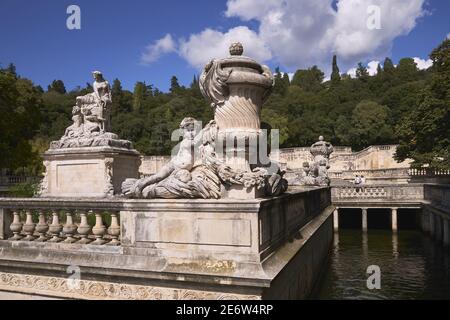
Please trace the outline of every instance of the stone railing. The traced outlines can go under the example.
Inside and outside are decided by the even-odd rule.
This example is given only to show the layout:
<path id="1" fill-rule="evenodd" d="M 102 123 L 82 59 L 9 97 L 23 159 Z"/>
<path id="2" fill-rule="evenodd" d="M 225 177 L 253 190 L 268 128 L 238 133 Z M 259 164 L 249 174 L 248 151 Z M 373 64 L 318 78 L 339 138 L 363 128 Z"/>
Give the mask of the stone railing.
<path id="1" fill-rule="evenodd" d="M 0 200 L 0 239 L 5 240 L 25 242 L 71 243 L 101 245 L 120 245 L 120 211 L 116 203 L 112 202 L 104 203 L 91 201 L 73 201 L 50 199 L 12 199 L 6 198 Z"/>
<path id="2" fill-rule="evenodd" d="M 33 182 L 37 181 L 37 178 L 33 177 L 25 176 L 5 175 L 7 176 L 0 176 L 0 186 L 8 186 L 20 183 Z"/>
<path id="3" fill-rule="evenodd" d="M 381 181 L 397 183 L 420 182 L 429 182 L 434 183 L 433 179 L 440 181 L 447 178 L 450 179 L 450 170 L 438 170 L 420 169 L 398 168 L 391 169 L 361 170 L 337 171 L 330 171 L 329 174 L 330 178 L 335 179 L 339 179 L 352 182 L 356 175 L 365 177 L 368 184 L 379 184 Z"/>
<path id="4" fill-rule="evenodd" d="M 371 179 L 375 180 L 384 179 L 405 179 L 405 183 L 409 177 L 409 168 L 395 168 L 393 169 L 387 169 L 365 170 L 358 170 L 340 171 L 336 172 L 330 171 L 329 174 L 331 178 L 340 179 L 351 181 L 353 181 L 356 175 L 366 177 L 366 179 Z"/>
<path id="5" fill-rule="evenodd" d="M 423 169 L 409 169 L 408 172 L 409 175 L 413 177 L 430 177 L 449 176 L 450 178 L 450 170 L 443 170 Z"/>
<path id="6" fill-rule="evenodd" d="M 352 202 L 356 203 L 369 202 L 386 202 L 393 201 L 417 203 L 424 200 L 424 189 L 423 184 L 405 184 L 403 185 L 378 185 L 356 186 L 332 186 L 332 200 L 334 203 L 345 202 Z"/>

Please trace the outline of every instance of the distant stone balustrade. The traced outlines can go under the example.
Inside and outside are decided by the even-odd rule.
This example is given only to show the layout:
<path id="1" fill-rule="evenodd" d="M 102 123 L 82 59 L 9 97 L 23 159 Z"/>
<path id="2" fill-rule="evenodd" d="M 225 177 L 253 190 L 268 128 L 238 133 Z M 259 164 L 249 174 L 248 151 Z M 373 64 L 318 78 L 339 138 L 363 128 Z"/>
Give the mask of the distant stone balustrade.
<path id="1" fill-rule="evenodd" d="M 395 185 L 391 184 L 381 185 L 362 185 L 358 186 L 338 185 L 332 187 L 332 203 L 339 207 L 356 207 L 373 206 L 377 207 L 392 206 L 395 204 L 399 207 L 405 206 L 420 207 L 424 200 L 424 184 L 415 184 L 399 184 Z"/>

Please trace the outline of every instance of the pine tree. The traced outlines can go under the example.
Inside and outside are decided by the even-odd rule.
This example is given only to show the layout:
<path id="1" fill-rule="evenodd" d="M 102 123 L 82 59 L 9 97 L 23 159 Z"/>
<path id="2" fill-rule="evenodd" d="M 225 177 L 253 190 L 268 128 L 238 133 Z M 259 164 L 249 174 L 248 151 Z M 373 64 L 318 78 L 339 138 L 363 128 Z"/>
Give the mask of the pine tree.
<path id="1" fill-rule="evenodd" d="M 17 76 L 16 70 L 16 66 L 12 63 L 10 63 L 9 65 L 8 63 L 8 67 L 4 70 L 9 73 L 10 73 L 15 76 Z"/>
<path id="2" fill-rule="evenodd" d="M 190 88 L 193 89 L 197 89 L 199 86 L 199 81 L 196 75 L 194 75 L 193 79 L 190 85 Z"/>
<path id="3" fill-rule="evenodd" d="M 395 67 L 391 59 L 387 57 L 385 60 L 383 65 L 384 67 L 383 71 L 391 74 L 395 72 Z"/>
<path id="4" fill-rule="evenodd" d="M 133 95 L 133 110 L 136 111 L 140 111 L 143 105 L 144 101 L 146 97 L 147 87 L 145 83 L 146 82 L 137 82 L 135 85 Z"/>
<path id="5" fill-rule="evenodd" d="M 338 66 L 337 63 L 337 57 L 335 54 L 333 57 L 332 68 L 331 81 L 333 85 L 335 85 L 339 83 L 341 79 L 340 71 Z"/>
<path id="6" fill-rule="evenodd" d="M 359 64 L 358 62 L 358 67 L 356 71 L 356 78 L 357 78 L 363 81 L 367 81 L 369 77 L 369 73 L 366 67 L 360 62 Z"/>
<path id="7" fill-rule="evenodd" d="M 288 74 L 286 73 L 284 73 L 283 77 L 283 81 L 285 86 L 288 87 L 290 86 L 290 79 Z"/>
<path id="8" fill-rule="evenodd" d="M 172 76 L 171 80 L 170 91 L 172 93 L 174 93 L 181 88 L 179 84 L 178 80 L 176 76 Z"/>
<path id="9" fill-rule="evenodd" d="M 66 93 L 66 89 L 63 81 L 61 80 L 54 80 L 51 85 L 48 86 L 48 91 L 53 91 L 61 94 L 65 94 Z"/>
<path id="10" fill-rule="evenodd" d="M 377 70 L 377 75 L 381 75 L 383 72 L 383 70 L 380 63 L 378 63 Z"/>

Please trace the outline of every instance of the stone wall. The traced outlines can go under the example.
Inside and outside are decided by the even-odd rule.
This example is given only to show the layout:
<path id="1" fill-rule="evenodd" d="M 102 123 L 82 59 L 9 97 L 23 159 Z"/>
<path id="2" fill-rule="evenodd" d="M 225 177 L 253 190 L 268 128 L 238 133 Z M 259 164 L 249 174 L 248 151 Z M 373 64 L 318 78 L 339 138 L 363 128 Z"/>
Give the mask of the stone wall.
<path id="1" fill-rule="evenodd" d="M 353 152 L 350 147 L 334 147 L 334 152 L 330 158 L 330 173 L 337 172 L 361 170 L 377 170 L 388 169 L 409 168 L 410 164 L 409 160 L 399 163 L 393 158 L 397 147 L 394 145 L 383 145 L 381 146 L 371 146 L 359 152 Z M 282 149 L 277 153 L 272 153 L 270 158 L 281 163 L 283 169 L 292 170 L 294 171 L 302 168 L 303 162 L 307 161 L 311 162 L 313 159 L 310 153 L 310 147 L 301 147 L 297 148 L 290 148 Z M 145 156 L 142 160 L 142 164 L 140 168 L 140 173 L 146 175 L 155 173 L 155 172 L 170 160 L 170 156 Z"/>
<path id="2" fill-rule="evenodd" d="M 393 158 L 396 150 L 396 145 L 384 145 L 382 146 L 371 146 L 359 152 L 353 152 L 350 147 L 334 147 L 335 151 L 330 158 L 330 172 L 337 172 L 353 170 L 374 170 L 398 168 L 409 168 L 410 161 L 399 163 Z M 281 149 L 279 153 L 279 159 L 286 167 L 288 169 L 294 170 L 302 167 L 303 162 L 313 160 L 309 152 L 309 148 L 293 148 L 291 149 Z"/>

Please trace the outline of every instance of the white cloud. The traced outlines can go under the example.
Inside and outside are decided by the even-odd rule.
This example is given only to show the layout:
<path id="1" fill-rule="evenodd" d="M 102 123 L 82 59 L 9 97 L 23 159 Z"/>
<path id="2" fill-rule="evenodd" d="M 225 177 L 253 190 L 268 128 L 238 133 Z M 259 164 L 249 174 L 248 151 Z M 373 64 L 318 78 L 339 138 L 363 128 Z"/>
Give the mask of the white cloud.
<path id="1" fill-rule="evenodd" d="M 373 76 L 377 74 L 378 72 L 378 65 L 381 63 L 378 61 L 370 61 L 366 66 L 368 72 L 370 76 Z M 355 67 L 348 70 L 347 73 L 349 75 L 353 78 L 355 78 L 357 69 L 356 67 Z"/>
<path id="2" fill-rule="evenodd" d="M 433 61 L 430 59 L 426 60 L 416 57 L 414 59 L 415 64 L 416 63 L 419 70 L 425 70 L 429 68 L 433 65 Z"/>
<path id="3" fill-rule="evenodd" d="M 141 63 L 148 64 L 152 63 L 156 61 L 164 54 L 170 53 L 176 51 L 176 44 L 171 35 L 167 33 L 163 38 L 157 40 L 152 44 L 147 46 L 145 50 L 141 56 Z"/>
<path id="4" fill-rule="evenodd" d="M 246 54 L 260 61 L 272 61 L 283 66 L 292 71 L 298 68 L 306 68 L 317 65 L 329 75 L 331 67 L 332 54 L 337 54 L 340 68 L 344 70 L 349 68 L 359 61 L 379 60 L 389 56 L 394 39 L 399 36 L 408 34 L 416 25 L 418 19 L 427 13 L 423 7 L 426 0 L 338 0 L 334 10 L 333 6 L 334 0 L 322 0 L 318 1 L 304 0 L 227 0 L 226 17 L 236 17 L 244 21 L 255 20 L 258 24 L 258 29 L 254 31 L 245 26 L 236 27 L 223 32 L 208 28 L 199 33 L 191 34 L 187 40 L 179 40 L 179 54 L 195 67 L 201 68 L 210 58 L 228 56 L 228 47 L 231 42 L 242 41 Z M 367 24 L 373 13 L 367 10 L 372 6 L 378 6 L 380 10 L 380 29 L 371 30 Z"/>
<path id="5" fill-rule="evenodd" d="M 372 76 L 376 75 L 378 72 L 378 65 L 381 63 L 378 61 L 372 61 L 368 63 L 367 67 L 369 75 Z"/>
<path id="6" fill-rule="evenodd" d="M 356 78 L 356 74 L 357 68 L 352 68 L 348 70 L 347 73 L 350 77 L 355 78 Z"/>
<path id="7" fill-rule="evenodd" d="M 447 35 L 447 39 L 450 39 L 450 33 L 448 34 Z"/>
<path id="8" fill-rule="evenodd" d="M 232 29 L 224 33 L 211 29 L 207 29 L 197 34 L 192 34 L 189 39 L 180 41 L 179 54 L 184 58 L 192 65 L 198 68 L 202 68 L 213 58 L 219 58 L 229 55 L 229 47 L 231 43 L 239 41 L 244 44 L 244 54 L 253 58 L 259 61 L 266 61 L 272 58 L 271 52 L 264 42 L 257 33 L 244 26 L 240 26 Z"/>
<path id="9" fill-rule="evenodd" d="M 337 2 L 337 11 L 332 8 L 333 0 L 314 1 L 300 0 L 269 1 L 262 6 L 260 0 L 228 0 L 226 16 L 235 16 L 245 20 L 254 19 L 260 22 L 259 35 L 262 40 L 269 45 L 275 57 L 283 64 L 289 67 L 307 67 L 315 64 L 329 68 L 330 60 L 332 53 L 336 53 L 343 66 L 362 60 L 373 58 L 382 58 L 389 55 L 393 40 L 400 35 L 408 34 L 415 26 L 417 19 L 424 14 L 423 5 L 426 0 L 341 0 Z M 367 22 L 372 13 L 368 12 L 368 8 L 374 5 L 380 7 L 381 30 L 370 30 L 367 26 Z"/>

